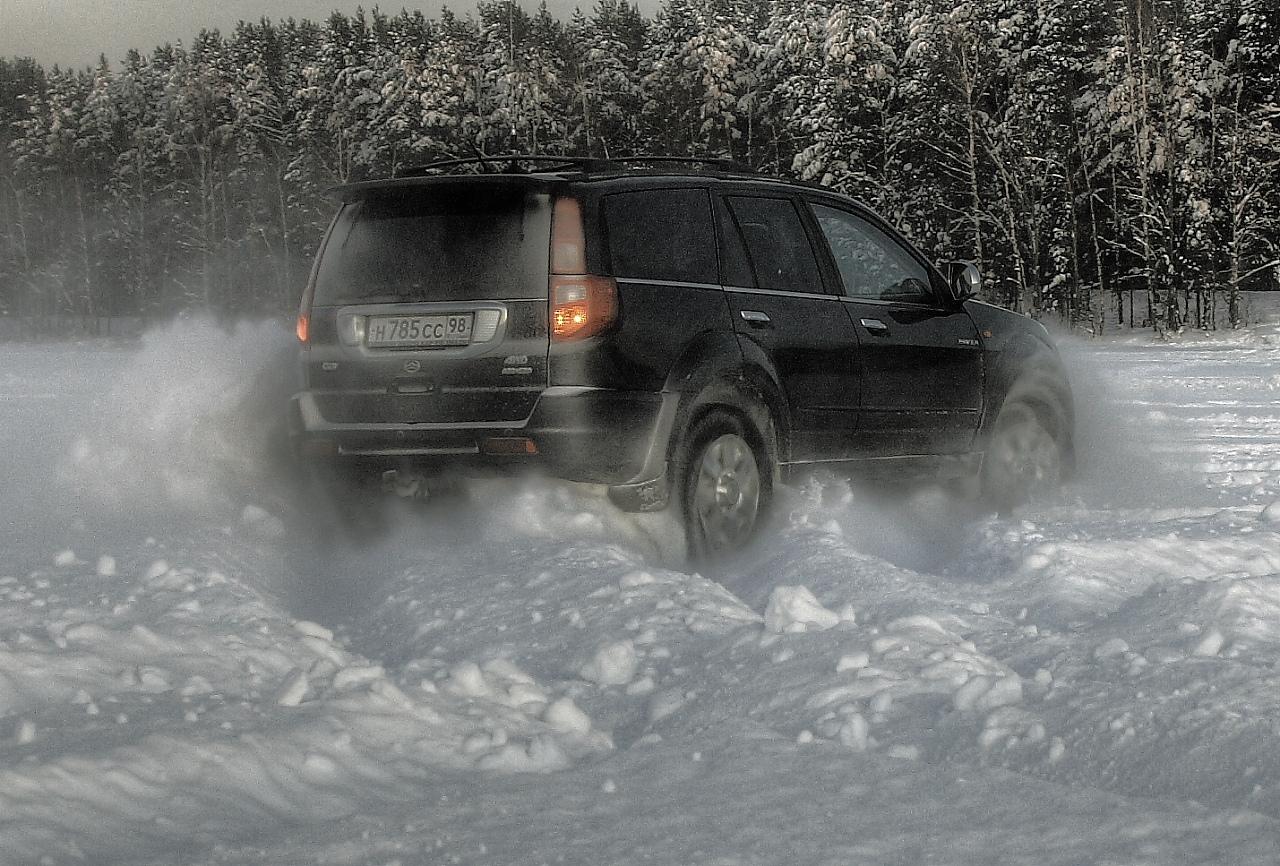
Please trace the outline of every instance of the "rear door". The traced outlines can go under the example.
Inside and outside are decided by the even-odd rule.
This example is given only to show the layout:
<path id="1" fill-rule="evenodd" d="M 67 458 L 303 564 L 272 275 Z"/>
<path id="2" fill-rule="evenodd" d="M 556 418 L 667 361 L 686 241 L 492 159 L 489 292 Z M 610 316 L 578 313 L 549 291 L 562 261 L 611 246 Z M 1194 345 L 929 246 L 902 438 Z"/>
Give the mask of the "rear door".
<path id="1" fill-rule="evenodd" d="M 809 202 L 843 291 L 842 303 L 850 322 L 859 334 L 862 369 L 858 445 L 865 453 L 887 456 L 955 453 L 969 450 L 981 417 L 983 377 L 981 344 L 976 326 L 962 308 L 944 296 L 926 264 L 914 252 L 866 216 L 828 201 Z"/>
<path id="2" fill-rule="evenodd" d="M 515 179 L 503 181 L 441 181 L 365 191 L 344 206 L 328 237 L 317 268 L 312 300 L 310 349 L 306 363 L 309 386 L 325 419 L 337 423 L 442 423 L 514 422 L 526 419 L 547 382 L 547 296 L 551 209 L 549 192 Z"/>
<path id="3" fill-rule="evenodd" d="M 857 423 L 859 384 L 858 338 L 836 295 L 828 292 L 797 201 L 787 196 L 742 193 L 724 195 L 719 202 L 723 279 L 739 341 L 745 355 L 766 355 L 779 374 L 790 409 L 793 429 L 791 459 L 797 462 L 845 457 Z"/>

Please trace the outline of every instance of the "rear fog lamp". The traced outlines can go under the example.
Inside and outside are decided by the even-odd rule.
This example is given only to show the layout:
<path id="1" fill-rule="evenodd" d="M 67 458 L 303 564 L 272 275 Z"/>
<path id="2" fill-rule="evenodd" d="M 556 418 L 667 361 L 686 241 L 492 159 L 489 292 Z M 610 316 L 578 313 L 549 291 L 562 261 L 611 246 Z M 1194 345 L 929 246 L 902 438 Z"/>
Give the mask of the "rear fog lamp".
<path id="1" fill-rule="evenodd" d="M 532 455 L 539 453 L 534 441 L 526 437 L 494 437 L 481 440 L 480 449 L 482 453 L 489 455 L 515 456 Z"/>
<path id="2" fill-rule="evenodd" d="M 486 342 L 492 339 L 496 335 L 501 319 L 501 311 L 489 309 L 476 311 L 472 336 L 472 342 Z"/>

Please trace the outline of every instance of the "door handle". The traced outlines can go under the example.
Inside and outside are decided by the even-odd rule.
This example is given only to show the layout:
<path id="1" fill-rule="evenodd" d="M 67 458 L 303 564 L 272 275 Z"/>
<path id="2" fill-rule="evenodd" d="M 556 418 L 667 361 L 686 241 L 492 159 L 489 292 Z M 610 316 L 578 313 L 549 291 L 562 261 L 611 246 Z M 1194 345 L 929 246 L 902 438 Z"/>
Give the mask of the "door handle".
<path id="1" fill-rule="evenodd" d="M 762 311 L 752 310 L 741 310 L 740 315 L 743 320 L 754 327 L 765 327 L 771 325 L 771 319 L 768 314 Z"/>
<path id="2" fill-rule="evenodd" d="M 861 318 L 860 323 L 869 333 L 880 335 L 885 335 L 889 333 L 889 327 L 885 323 L 878 319 Z"/>

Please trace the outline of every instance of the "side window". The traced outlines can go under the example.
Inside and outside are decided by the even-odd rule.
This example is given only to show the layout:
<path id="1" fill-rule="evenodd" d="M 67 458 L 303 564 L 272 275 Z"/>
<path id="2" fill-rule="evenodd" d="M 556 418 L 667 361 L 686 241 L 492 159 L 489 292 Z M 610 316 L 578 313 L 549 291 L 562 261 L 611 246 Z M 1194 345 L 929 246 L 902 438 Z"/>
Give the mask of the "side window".
<path id="1" fill-rule="evenodd" d="M 823 290 L 815 256 L 796 208 L 790 199 L 759 198 L 731 196 L 728 200 L 736 223 L 746 246 L 758 288 L 800 292 L 819 292 Z"/>
<path id="2" fill-rule="evenodd" d="M 828 243 L 842 279 L 845 295 L 854 298 L 930 303 L 935 299 L 929 287 L 928 271 L 898 243 L 876 227 L 853 214 L 814 203 L 813 211 Z"/>
<path id="3" fill-rule="evenodd" d="M 714 284 L 719 283 L 716 247 L 708 192 L 700 189 L 661 189 L 616 194 L 605 196 L 603 208 L 613 277 Z"/>

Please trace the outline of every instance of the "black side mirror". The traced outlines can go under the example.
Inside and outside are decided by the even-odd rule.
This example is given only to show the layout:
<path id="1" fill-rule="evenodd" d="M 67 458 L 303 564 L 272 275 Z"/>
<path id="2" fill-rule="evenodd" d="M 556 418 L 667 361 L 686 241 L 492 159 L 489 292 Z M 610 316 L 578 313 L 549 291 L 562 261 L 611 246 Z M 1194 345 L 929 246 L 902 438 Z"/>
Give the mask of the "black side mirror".
<path id="1" fill-rule="evenodd" d="M 981 289 L 982 281 L 981 275 L 978 269 L 973 263 L 965 261 L 955 261 L 944 264 L 944 272 L 952 297 L 959 303 L 978 295 Z"/>

